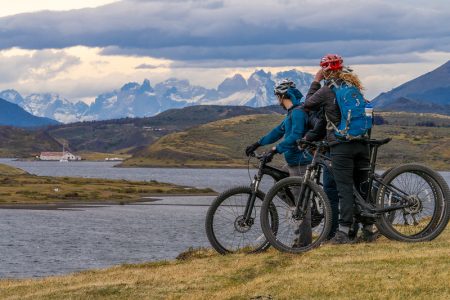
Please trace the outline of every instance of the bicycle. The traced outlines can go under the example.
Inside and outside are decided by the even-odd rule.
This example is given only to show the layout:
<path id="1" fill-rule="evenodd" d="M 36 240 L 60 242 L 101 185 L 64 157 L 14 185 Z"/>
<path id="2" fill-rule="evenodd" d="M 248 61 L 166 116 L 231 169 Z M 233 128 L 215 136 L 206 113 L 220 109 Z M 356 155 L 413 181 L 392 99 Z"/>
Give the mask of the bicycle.
<path id="1" fill-rule="evenodd" d="M 361 217 L 374 218 L 379 232 L 390 239 L 409 242 L 429 241 L 437 237 L 445 228 L 449 220 L 449 199 L 450 195 L 449 188 L 442 176 L 425 166 L 418 164 L 405 164 L 391 169 L 382 175 L 375 173 L 376 161 L 378 148 L 392 140 L 388 138 L 381 140 L 367 140 L 370 147 L 370 162 L 369 167 L 364 169 L 368 174 L 368 179 L 359 187 L 354 186 L 355 205 Z M 295 253 L 305 252 L 319 246 L 328 236 L 331 225 L 331 211 L 328 199 L 319 184 L 320 175 L 324 167 L 329 167 L 330 159 L 322 153 L 328 148 L 327 142 L 316 142 L 298 141 L 299 146 L 306 147 L 309 152 L 315 149 L 312 162 L 307 168 L 304 178 L 298 177 L 292 177 L 284 179 L 275 184 L 268 192 L 261 208 L 261 224 L 263 232 L 270 244 L 280 251 Z M 313 240 L 309 245 L 299 245 L 295 243 L 296 231 L 304 219 L 308 209 L 312 210 L 315 206 L 319 209 L 315 216 L 321 220 L 311 224 Z M 275 208 L 279 216 L 276 232 L 270 229 L 268 221 L 268 207 Z M 294 201 L 287 201 L 278 197 L 278 190 L 295 190 L 299 190 Z M 366 200 L 361 194 L 368 195 Z M 285 218 L 280 217 L 284 214 Z"/>
<path id="2" fill-rule="evenodd" d="M 289 173 L 280 169 L 268 165 L 265 154 L 252 153 L 259 160 L 257 173 L 256 173 L 250 186 L 239 186 L 231 188 L 217 196 L 209 208 L 206 216 L 205 227 L 208 239 L 215 250 L 221 254 L 240 252 L 252 253 L 264 251 L 270 246 L 263 234 L 259 221 L 259 213 L 261 205 L 257 203 L 264 200 L 265 194 L 259 189 L 261 181 L 265 175 L 272 177 L 275 183 L 289 176 Z M 278 216 L 275 208 L 269 208 L 268 213 L 270 220 L 270 227 L 275 231 L 278 221 Z M 250 170 L 250 157 L 248 170 Z"/>

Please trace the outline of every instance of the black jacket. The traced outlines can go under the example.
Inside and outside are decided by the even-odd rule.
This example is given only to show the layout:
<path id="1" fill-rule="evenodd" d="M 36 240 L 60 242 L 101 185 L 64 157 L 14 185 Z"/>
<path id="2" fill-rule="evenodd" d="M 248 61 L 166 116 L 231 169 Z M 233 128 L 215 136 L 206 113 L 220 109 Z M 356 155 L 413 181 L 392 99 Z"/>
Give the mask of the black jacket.
<path id="1" fill-rule="evenodd" d="M 308 122 L 308 126 L 309 130 L 307 132 L 304 137 L 305 140 L 310 142 L 315 141 L 319 141 L 323 140 L 326 136 L 326 127 L 327 123 L 325 117 L 323 113 L 323 108 L 318 111 L 313 111 L 309 112 Z"/>
<path id="2" fill-rule="evenodd" d="M 339 124 L 341 117 L 340 110 L 338 106 L 336 101 L 334 92 L 327 85 L 321 86 L 321 84 L 317 82 L 313 82 L 310 87 L 304 104 L 304 108 L 311 111 L 319 111 L 323 106 L 324 114 L 327 116 L 328 120 L 335 124 L 336 126 Z M 327 130 L 327 141 L 332 144 L 337 141 L 333 130 L 332 128 Z"/>

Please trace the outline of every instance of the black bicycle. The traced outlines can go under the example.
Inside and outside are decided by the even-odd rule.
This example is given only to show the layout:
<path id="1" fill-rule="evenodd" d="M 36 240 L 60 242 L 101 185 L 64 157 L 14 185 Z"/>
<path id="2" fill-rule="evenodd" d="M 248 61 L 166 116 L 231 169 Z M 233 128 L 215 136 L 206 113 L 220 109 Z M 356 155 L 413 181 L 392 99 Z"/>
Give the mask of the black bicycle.
<path id="1" fill-rule="evenodd" d="M 206 217 L 205 227 L 208 239 L 215 250 L 222 254 L 238 252 L 245 252 L 249 253 L 262 251 L 266 249 L 270 246 L 262 231 L 259 217 L 261 205 L 265 195 L 259 188 L 264 175 L 272 177 L 275 183 L 289 176 L 288 172 L 269 166 L 265 155 L 255 153 L 252 155 L 258 159 L 258 170 L 250 186 L 240 186 L 234 187 L 220 194 L 212 203 L 208 210 Z M 267 215 L 268 219 L 268 226 L 276 231 L 278 220 L 278 216 L 275 207 L 268 207 Z M 281 195 L 285 191 L 280 191 L 280 197 L 286 197 Z M 249 159 L 249 170 L 250 168 L 250 157 Z"/>
<path id="2" fill-rule="evenodd" d="M 375 173 L 376 160 L 378 148 L 392 140 L 388 138 L 383 140 L 367 140 L 370 147 L 370 166 L 365 170 L 369 173 L 367 181 L 358 187 L 354 186 L 354 190 L 356 210 L 363 217 L 374 218 L 380 233 L 391 239 L 409 242 L 429 241 L 437 237 L 447 226 L 449 219 L 449 188 L 442 176 L 425 166 L 418 164 L 406 164 L 390 169 L 382 175 Z M 329 158 L 323 154 L 328 147 L 327 142 L 313 142 L 299 141 L 299 145 L 314 153 L 312 162 L 307 168 L 304 178 L 298 177 L 292 177 L 281 180 L 270 189 L 265 198 L 261 210 L 261 223 L 262 229 L 269 243 L 277 249 L 284 252 L 297 253 L 307 251 L 318 246 L 328 237 L 331 225 L 331 209 L 326 195 L 319 184 L 320 175 L 324 167 L 329 167 Z M 312 242 L 306 245 L 298 245 L 298 238 L 299 226 L 303 223 L 310 212 L 312 216 L 311 226 L 312 232 Z M 275 207 L 279 217 L 276 232 L 271 229 L 269 219 L 269 207 L 272 211 Z M 287 201 L 277 195 L 279 190 L 292 190 L 296 196 L 294 201 Z"/>

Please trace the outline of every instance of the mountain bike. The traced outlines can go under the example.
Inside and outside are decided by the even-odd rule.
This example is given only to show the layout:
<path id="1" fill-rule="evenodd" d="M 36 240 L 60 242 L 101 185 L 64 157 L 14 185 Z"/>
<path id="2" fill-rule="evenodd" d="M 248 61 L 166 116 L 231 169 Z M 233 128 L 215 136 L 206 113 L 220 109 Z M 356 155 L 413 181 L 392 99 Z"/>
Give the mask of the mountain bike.
<path id="1" fill-rule="evenodd" d="M 217 196 L 209 208 L 206 216 L 205 227 L 208 239 L 215 250 L 222 254 L 241 252 L 251 253 L 264 251 L 270 246 L 265 237 L 262 231 L 259 217 L 261 205 L 265 195 L 259 188 L 263 177 L 267 175 L 277 182 L 289 176 L 288 172 L 282 170 L 268 165 L 265 154 L 259 154 L 255 153 L 252 155 L 258 159 L 258 170 L 253 179 L 250 186 L 239 186 L 231 188 Z M 276 231 L 278 220 L 278 216 L 275 207 L 269 206 L 267 212 L 269 227 Z M 285 192 L 280 190 L 280 197 L 286 196 L 281 194 Z M 248 167 L 250 177 L 250 157 Z"/>
<path id="2" fill-rule="evenodd" d="M 449 201 L 450 193 L 449 188 L 442 176 L 429 168 L 419 164 L 405 164 L 391 169 L 382 176 L 375 173 L 376 161 L 378 148 L 391 140 L 391 138 L 380 140 L 367 140 L 370 147 L 370 162 L 369 167 L 363 170 L 368 171 L 368 179 L 359 186 L 353 188 L 356 209 L 361 217 L 373 218 L 380 233 L 391 239 L 408 242 L 428 241 L 437 237 L 447 226 L 449 219 Z M 284 252 L 297 253 L 304 252 L 319 246 L 328 236 L 331 224 L 331 209 L 326 195 L 318 184 L 321 173 L 324 167 L 330 167 L 330 159 L 323 154 L 328 147 L 326 142 L 315 142 L 299 141 L 299 145 L 306 148 L 308 152 L 313 152 L 313 159 L 306 172 L 304 178 L 298 177 L 292 177 L 284 179 L 275 184 L 268 192 L 261 207 L 261 223 L 262 229 L 269 243 L 277 249 Z M 312 221 L 312 242 L 307 245 L 299 245 L 295 242 L 298 230 L 309 210 L 313 211 L 316 206 L 315 223 Z M 277 230 L 273 231 L 269 225 L 269 207 L 272 211 L 275 207 L 278 214 Z M 278 197 L 278 190 L 298 190 L 294 201 Z"/>

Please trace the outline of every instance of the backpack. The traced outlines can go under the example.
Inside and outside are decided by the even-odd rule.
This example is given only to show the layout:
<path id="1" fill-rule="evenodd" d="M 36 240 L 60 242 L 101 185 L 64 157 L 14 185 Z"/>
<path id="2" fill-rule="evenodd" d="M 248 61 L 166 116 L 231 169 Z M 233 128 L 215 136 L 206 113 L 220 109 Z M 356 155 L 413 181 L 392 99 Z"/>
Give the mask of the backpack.
<path id="1" fill-rule="evenodd" d="M 331 89 L 335 94 L 337 103 L 339 107 L 341 115 L 341 120 L 337 127 L 327 119 L 328 122 L 334 130 L 336 137 L 349 140 L 367 137 L 372 126 L 373 119 L 372 112 L 372 107 L 364 98 L 359 89 L 352 85 L 344 82 L 339 85 L 332 81 L 330 84 Z"/>

